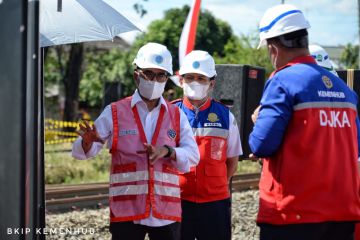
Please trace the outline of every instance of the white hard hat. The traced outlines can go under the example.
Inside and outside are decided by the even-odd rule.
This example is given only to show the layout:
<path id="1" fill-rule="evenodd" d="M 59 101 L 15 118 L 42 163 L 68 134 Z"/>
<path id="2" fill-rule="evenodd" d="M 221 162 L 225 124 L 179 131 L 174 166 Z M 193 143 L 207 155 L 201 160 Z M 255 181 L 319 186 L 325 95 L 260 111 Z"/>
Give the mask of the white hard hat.
<path id="1" fill-rule="evenodd" d="M 309 47 L 310 55 L 316 60 L 317 64 L 323 67 L 328 69 L 332 69 L 333 67 L 327 52 L 320 46 L 318 45 L 309 45 Z"/>
<path id="2" fill-rule="evenodd" d="M 265 12 L 260 22 L 259 28 L 260 34 L 260 42 L 258 48 L 266 44 L 266 39 L 272 38 L 303 29 L 310 28 L 310 24 L 305 18 L 302 12 L 296 7 L 292 5 L 288 4 L 282 4 L 270 8 Z"/>
<path id="3" fill-rule="evenodd" d="M 309 48 L 310 54 L 316 61 L 318 65 L 328 70 L 334 74 L 338 76 L 337 72 L 336 72 L 327 52 L 321 46 L 313 44 L 314 45 L 309 45 Z"/>
<path id="4" fill-rule="evenodd" d="M 214 59 L 213 58 L 208 52 L 199 50 L 194 50 L 185 56 L 182 64 L 179 71 L 179 74 L 182 75 L 189 73 L 198 73 L 210 78 L 216 76 L 215 63 Z"/>
<path id="5" fill-rule="evenodd" d="M 172 58 L 171 54 L 167 48 L 166 46 L 156 43 L 147 43 L 139 49 L 138 53 L 133 62 L 133 64 L 135 64 L 140 68 L 154 68 L 161 69 L 166 71 L 171 75 L 173 74 L 172 65 Z"/>

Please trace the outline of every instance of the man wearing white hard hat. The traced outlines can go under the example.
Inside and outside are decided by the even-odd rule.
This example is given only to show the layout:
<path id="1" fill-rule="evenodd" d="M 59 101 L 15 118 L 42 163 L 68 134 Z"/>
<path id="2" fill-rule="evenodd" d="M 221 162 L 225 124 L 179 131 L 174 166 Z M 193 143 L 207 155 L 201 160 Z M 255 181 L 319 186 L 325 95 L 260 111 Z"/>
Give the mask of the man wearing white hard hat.
<path id="1" fill-rule="evenodd" d="M 312 44 L 313 45 L 309 45 L 309 50 L 312 57 L 316 60 L 317 64 L 331 72 L 337 76 L 338 76 L 337 72 L 335 71 L 332 63 L 327 52 L 322 47 L 318 45 Z M 355 227 L 355 233 L 354 240 L 360 240 L 360 223 L 357 223 Z M 360 172 L 360 157 L 358 160 L 358 168 Z"/>
<path id="2" fill-rule="evenodd" d="M 181 185 L 181 195 L 182 201 L 183 217 L 181 225 L 181 240 L 231 240 L 231 227 L 230 204 L 229 183 L 230 179 L 236 170 L 239 156 L 242 155 L 242 150 L 239 133 L 236 121 L 233 115 L 226 106 L 214 100 L 209 97 L 209 92 L 214 88 L 216 73 L 214 60 L 210 54 L 204 51 L 195 50 L 186 55 L 180 68 L 179 73 L 181 76 L 180 82 L 183 89 L 184 95 L 183 99 L 174 102 L 186 115 L 192 127 L 200 153 L 200 163 L 190 171 L 182 176 Z"/>
<path id="3" fill-rule="evenodd" d="M 108 105 L 97 119 L 92 127 L 86 123 L 80 126 L 79 138 L 74 142 L 72 156 L 78 159 L 85 159 L 95 156 L 101 149 L 105 142 L 110 151 L 112 159 L 111 165 L 109 197 L 110 209 L 110 229 L 113 240 L 122 239 L 143 240 L 148 233 L 150 240 L 180 239 L 181 204 L 179 182 L 179 171 L 188 172 L 191 166 L 196 165 L 199 160 L 199 153 L 189 124 L 185 115 L 176 107 L 164 100 L 162 95 L 168 76 L 172 74 L 172 56 L 165 46 L 155 43 L 149 43 L 140 48 L 134 61 L 134 78 L 137 88 L 133 95 Z"/>
<path id="4" fill-rule="evenodd" d="M 326 53 L 325 49 L 318 45 L 314 44 L 310 45 L 309 46 L 310 55 L 316 60 L 317 64 L 336 75 L 337 76 L 338 76 L 337 72 L 336 72 L 332 63 L 327 52 Z"/>
<path id="5" fill-rule="evenodd" d="M 285 4 L 273 7 L 267 10 L 260 22 L 260 46 L 267 46 L 271 62 L 276 70 L 266 83 L 260 105 L 260 110 L 248 143 L 254 155 L 263 159 L 263 165 L 259 188 L 260 199 L 257 222 L 260 228 L 260 239 L 289 240 L 327 239 L 342 240 L 353 239 L 354 223 L 360 219 L 359 177 L 357 171 L 357 160 L 359 153 L 359 122 L 356 109 L 358 98 L 354 92 L 350 90 L 342 80 L 317 64 L 308 49 L 308 35 L 307 30 L 310 26 L 302 11 L 291 5 Z"/>

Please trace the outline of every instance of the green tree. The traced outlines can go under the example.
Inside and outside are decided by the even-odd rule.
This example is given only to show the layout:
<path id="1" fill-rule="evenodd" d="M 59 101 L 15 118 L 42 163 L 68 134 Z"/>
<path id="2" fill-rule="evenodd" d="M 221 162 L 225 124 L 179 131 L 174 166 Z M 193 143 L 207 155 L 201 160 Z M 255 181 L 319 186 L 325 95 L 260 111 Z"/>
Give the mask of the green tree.
<path id="1" fill-rule="evenodd" d="M 166 11 L 163 19 L 156 20 L 149 24 L 147 31 L 136 38 L 130 50 L 122 55 L 124 64 L 124 70 L 119 74 L 120 80 L 126 84 L 127 94 L 131 94 L 135 87 L 135 84 L 133 80 L 133 73 L 132 62 L 135 57 L 137 52 L 140 47 L 149 42 L 155 42 L 163 44 L 167 47 L 172 54 L 173 60 L 173 67 L 175 71 L 179 69 L 178 52 L 179 41 L 184 23 L 190 8 L 188 5 L 181 8 L 174 8 Z M 210 54 L 215 54 L 218 56 L 225 56 L 225 45 L 227 44 L 228 40 L 234 37 L 232 30 L 229 24 L 221 20 L 217 19 L 208 10 L 202 10 L 199 17 L 196 38 L 195 49 L 207 50 Z M 170 80 L 167 89 L 173 85 Z"/>
<path id="2" fill-rule="evenodd" d="M 181 32 L 190 8 L 187 6 L 167 10 L 163 19 L 153 21 L 148 27 L 147 31 L 137 37 L 128 51 L 122 51 L 115 49 L 108 52 L 100 52 L 95 49 L 86 50 L 84 63 L 85 65 L 85 71 L 80 82 L 80 100 L 85 101 L 92 106 L 101 106 L 103 95 L 103 86 L 106 81 L 120 81 L 122 84 L 124 96 L 132 94 L 135 87 L 132 63 L 139 48 L 143 45 L 149 42 L 156 42 L 166 45 L 171 52 L 173 57 L 174 70 L 179 69 L 178 56 L 178 48 Z M 195 49 L 199 49 L 207 51 L 214 56 L 217 63 L 247 64 L 261 66 L 266 68 L 268 73 L 273 70 L 269 61 L 266 49 L 257 50 L 255 47 L 258 42 L 257 35 L 253 34 L 246 36 L 236 37 L 233 32 L 229 24 L 216 18 L 208 10 L 202 10 L 199 17 L 195 46 Z M 52 79 L 59 82 L 59 73 L 48 73 L 48 79 Z M 60 65 L 53 59 L 48 69 L 59 68 Z M 166 88 L 172 87 L 171 80 Z M 52 56 L 51 52 L 48 56 Z"/>
<path id="3" fill-rule="evenodd" d="M 45 61 L 44 66 L 44 71 L 45 87 L 48 87 L 52 85 L 56 84 L 60 85 L 65 97 L 65 104 L 62 119 L 66 121 L 73 121 L 76 119 L 78 107 L 79 89 L 79 83 L 82 77 L 83 70 L 84 54 L 84 49 L 83 44 L 79 43 L 65 46 L 56 46 L 47 48 L 46 51 L 47 52 Z"/>
<path id="4" fill-rule="evenodd" d="M 137 49 L 142 45 L 148 42 L 157 42 L 166 45 L 172 54 L 174 69 L 179 69 L 178 52 L 179 41 L 184 24 L 190 8 L 188 5 L 181 8 L 174 8 L 166 11 L 163 19 L 153 21 L 148 27 L 147 32 L 137 38 L 132 48 Z M 211 54 L 217 54 L 220 56 L 224 56 L 224 48 L 229 39 L 233 36 L 233 32 L 229 24 L 221 20 L 214 17 L 211 12 L 205 10 L 201 10 L 199 18 L 196 36 L 195 49 L 202 49 L 207 51 Z"/>
<path id="5" fill-rule="evenodd" d="M 124 62 L 126 53 L 119 49 L 115 48 L 109 51 L 99 51 L 95 49 L 87 51 L 85 58 L 86 60 L 86 70 L 80 83 L 80 101 L 85 101 L 91 106 L 100 106 L 102 102 L 103 98 L 103 87 L 106 82 L 111 82 L 120 81 L 124 87 L 123 88 L 123 95 L 129 95 L 132 90 L 132 81 L 128 78 L 124 77 L 126 70 L 130 66 L 126 66 L 125 61 Z M 130 90 L 127 86 L 130 86 Z"/>
<path id="6" fill-rule="evenodd" d="M 347 44 L 342 54 L 340 59 L 341 63 L 343 63 L 346 68 L 357 69 L 359 68 L 359 62 L 358 58 L 359 50 L 359 45 L 353 45 L 349 43 L 350 44 Z"/>
<path id="7" fill-rule="evenodd" d="M 216 55 L 214 56 L 217 63 L 228 64 L 242 64 L 258 66 L 266 68 L 266 74 L 267 76 L 274 70 L 269 59 L 267 50 L 266 48 L 256 49 L 258 42 L 257 34 L 254 33 L 247 36 L 243 35 L 239 37 L 234 36 L 229 40 L 225 46 L 224 56 L 220 56 Z"/>

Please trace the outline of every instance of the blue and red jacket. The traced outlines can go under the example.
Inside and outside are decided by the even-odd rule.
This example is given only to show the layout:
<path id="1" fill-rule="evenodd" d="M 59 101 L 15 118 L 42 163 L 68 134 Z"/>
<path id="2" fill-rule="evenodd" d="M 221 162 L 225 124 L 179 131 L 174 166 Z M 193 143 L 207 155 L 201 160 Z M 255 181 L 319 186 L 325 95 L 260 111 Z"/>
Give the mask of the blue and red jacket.
<path id="1" fill-rule="evenodd" d="M 358 100 L 357 95 L 346 86 L 344 82 L 333 74 L 319 66 L 315 62 L 310 56 L 305 56 L 296 59 L 277 71 L 267 82 L 263 94 L 259 115 L 249 139 L 250 148 L 256 156 L 264 158 L 262 174 L 259 187 L 260 195 L 258 222 L 262 223 L 279 224 L 307 223 L 331 221 L 349 221 L 360 220 L 359 181 L 357 163 L 359 148 L 359 123 L 356 107 Z"/>
<path id="2" fill-rule="evenodd" d="M 200 158 L 199 164 L 195 167 L 191 168 L 191 171 L 182 175 L 180 184 L 181 188 L 181 198 L 188 201 L 200 203 L 215 201 L 230 198 L 227 177 L 227 168 L 226 164 L 227 156 L 227 141 L 229 133 L 229 121 L 230 115 L 229 109 L 219 102 L 209 99 L 198 109 L 194 108 L 186 98 L 185 99 L 172 102 L 179 107 L 186 114 L 194 133 L 195 139 L 199 148 Z"/>

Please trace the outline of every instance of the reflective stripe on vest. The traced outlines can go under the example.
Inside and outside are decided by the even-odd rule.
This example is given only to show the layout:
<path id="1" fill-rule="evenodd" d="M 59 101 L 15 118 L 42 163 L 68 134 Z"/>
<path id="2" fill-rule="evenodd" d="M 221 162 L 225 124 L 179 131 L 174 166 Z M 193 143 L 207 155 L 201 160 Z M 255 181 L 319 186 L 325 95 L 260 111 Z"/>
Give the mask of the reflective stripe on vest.
<path id="1" fill-rule="evenodd" d="M 138 171 L 136 172 L 130 172 L 122 173 L 112 174 L 110 180 L 112 184 L 117 183 L 131 182 L 138 181 L 147 180 L 149 179 L 148 172 L 149 171 Z"/>
<path id="2" fill-rule="evenodd" d="M 154 174 L 154 180 L 157 181 L 161 182 L 168 183 L 176 185 L 179 185 L 179 176 L 174 174 L 159 172 L 160 171 L 155 171 Z"/>
<path id="3" fill-rule="evenodd" d="M 141 185 L 130 185 L 122 186 L 110 187 L 109 192 L 110 197 L 112 197 L 122 195 L 136 195 L 147 194 L 148 192 L 148 184 L 145 184 Z"/>
<path id="4" fill-rule="evenodd" d="M 172 197 L 180 198 L 180 189 L 179 187 L 175 187 L 163 186 L 155 184 L 155 185 L 154 189 L 156 194 L 159 195 L 167 196 Z"/>
<path id="5" fill-rule="evenodd" d="M 229 133 L 229 131 L 228 129 L 212 128 L 193 128 L 192 131 L 193 129 L 194 136 L 201 136 L 214 137 L 218 137 L 227 138 Z"/>
<path id="6" fill-rule="evenodd" d="M 348 102 L 304 102 L 306 103 L 301 103 L 294 106 L 294 110 L 299 110 L 311 108 L 349 108 L 354 110 L 357 111 L 356 105 L 353 104 Z"/>
<path id="7" fill-rule="evenodd" d="M 109 194 L 111 197 L 123 195 L 136 195 L 147 194 L 148 192 L 148 184 L 144 184 L 142 185 L 130 185 L 122 186 L 110 187 Z M 180 188 L 178 187 L 172 187 L 159 185 L 155 184 L 154 190 L 157 195 L 167 196 L 172 197 L 180 198 Z"/>
<path id="8" fill-rule="evenodd" d="M 122 173 L 112 174 L 110 178 L 111 184 L 120 183 L 130 182 L 141 181 L 145 181 L 149 179 L 149 176 L 148 171 L 138 171 L 136 172 L 130 172 Z M 154 171 L 154 180 L 156 181 L 173 184 L 175 185 L 179 185 L 179 176 L 175 174 L 159 172 L 160 171 Z"/>

